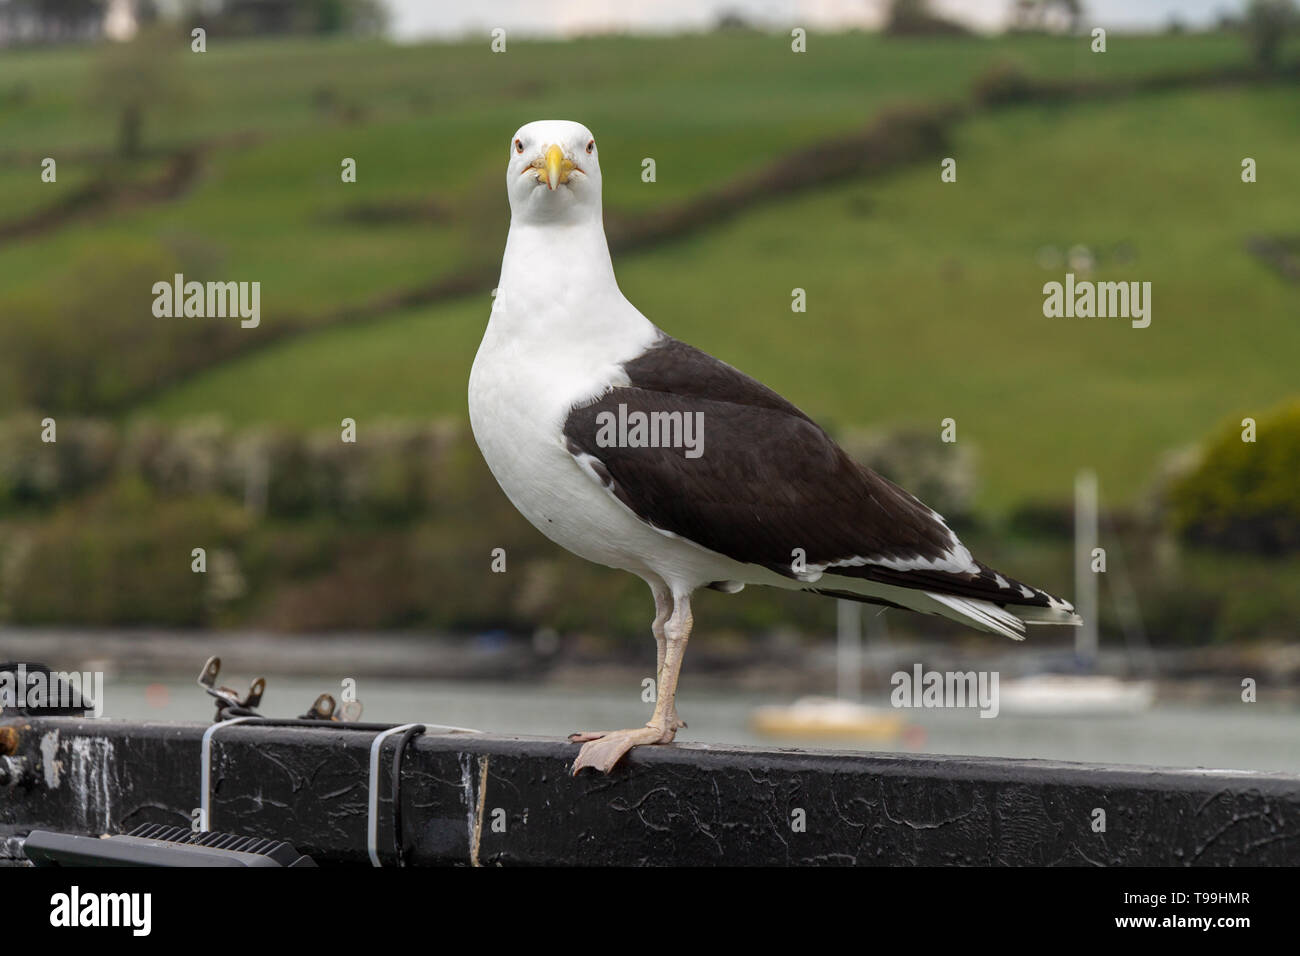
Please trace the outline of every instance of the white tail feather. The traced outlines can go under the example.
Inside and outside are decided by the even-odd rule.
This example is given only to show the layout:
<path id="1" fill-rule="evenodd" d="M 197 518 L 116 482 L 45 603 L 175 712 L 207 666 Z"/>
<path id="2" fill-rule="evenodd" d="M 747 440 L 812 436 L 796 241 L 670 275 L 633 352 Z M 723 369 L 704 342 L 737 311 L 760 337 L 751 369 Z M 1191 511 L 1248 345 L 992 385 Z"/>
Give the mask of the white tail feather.
<path id="1" fill-rule="evenodd" d="M 1047 607 L 1019 606 L 1013 606 L 1013 613 L 1023 621 L 1032 624 L 1063 625 L 1078 626 L 1082 625 L 1082 618 L 1071 610 Z"/>
<path id="2" fill-rule="evenodd" d="M 896 604 L 922 613 L 939 615 L 985 632 L 998 634 L 1016 640 L 1025 640 L 1025 624 L 1080 625 L 1082 620 L 1068 603 L 1041 592 L 1058 606 L 1049 607 L 1013 605 L 1004 608 L 987 600 L 888 585 L 859 578 L 845 577 L 828 573 L 823 580 L 828 589 L 884 599 Z M 794 586 L 786 579 L 780 579 L 781 586 Z"/>
<path id="3" fill-rule="evenodd" d="M 983 631 L 999 634 L 1018 641 L 1025 639 L 1025 627 L 1021 619 L 1014 614 L 987 601 L 932 592 L 924 592 L 941 605 L 940 614 Z"/>

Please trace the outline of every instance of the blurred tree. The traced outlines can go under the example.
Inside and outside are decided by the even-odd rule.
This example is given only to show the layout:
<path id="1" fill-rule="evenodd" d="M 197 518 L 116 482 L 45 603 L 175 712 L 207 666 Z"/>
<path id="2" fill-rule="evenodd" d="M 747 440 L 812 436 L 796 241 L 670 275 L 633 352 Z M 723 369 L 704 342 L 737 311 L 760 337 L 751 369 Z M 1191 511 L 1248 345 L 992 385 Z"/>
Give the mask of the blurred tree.
<path id="1" fill-rule="evenodd" d="M 1300 401 L 1259 417 L 1254 440 L 1243 440 L 1243 425 L 1233 421 L 1214 436 L 1199 464 L 1170 486 L 1167 495 L 1173 527 L 1191 542 L 1233 550 L 1277 554 L 1300 550 L 1300 497 L 1297 493 L 1297 477 L 1300 473 Z"/>
<path id="2" fill-rule="evenodd" d="M 1271 70 L 1276 64 L 1280 48 L 1288 30 L 1294 26 L 1297 18 L 1296 9 L 1291 0 L 1250 0 L 1246 10 L 1244 23 L 1253 58 L 1258 67 Z"/>
<path id="3" fill-rule="evenodd" d="M 186 40 L 172 28 L 159 24 L 153 24 L 139 32 L 131 42 L 106 44 L 100 51 L 93 70 L 92 101 L 118 113 L 118 152 L 125 159 L 135 159 L 142 153 L 146 115 L 151 112 L 183 103 L 188 99 L 180 54 L 187 49 Z"/>
<path id="4" fill-rule="evenodd" d="M 190 14 L 189 19 L 196 25 L 202 25 L 213 35 L 301 34 L 305 33 L 332 34 L 348 33 L 375 34 L 382 32 L 387 22 L 387 11 L 381 0 L 222 0 Z"/>
<path id="5" fill-rule="evenodd" d="M 319 33 L 330 34 L 347 32 L 372 34 L 381 32 L 386 23 L 386 8 L 376 0 L 313 0 L 314 30 Z"/>
<path id="6" fill-rule="evenodd" d="M 888 35 L 964 35 L 970 33 L 964 26 L 936 15 L 931 9 L 929 0 L 892 0 L 884 28 L 884 33 Z"/>
<path id="7" fill-rule="evenodd" d="M 24 33 L 28 39 L 43 43 L 92 38 L 98 35 L 102 25 L 105 0 L 11 0 L 6 4 L 0 4 L 0 13 L 12 21 L 24 23 Z"/>
<path id="8" fill-rule="evenodd" d="M 715 31 L 738 31 L 751 30 L 752 26 L 746 18 L 743 12 L 732 9 L 728 9 L 720 12 L 717 17 L 715 24 Z"/>

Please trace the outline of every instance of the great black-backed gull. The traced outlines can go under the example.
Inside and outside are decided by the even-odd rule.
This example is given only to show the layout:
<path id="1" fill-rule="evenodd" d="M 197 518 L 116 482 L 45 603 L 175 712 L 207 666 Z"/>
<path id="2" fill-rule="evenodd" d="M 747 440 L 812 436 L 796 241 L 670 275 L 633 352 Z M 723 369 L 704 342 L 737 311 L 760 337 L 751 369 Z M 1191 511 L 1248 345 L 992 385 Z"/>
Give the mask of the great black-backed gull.
<path id="1" fill-rule="evenodd" d="M 662 332 L 620 293 L 603 230 L 599 154 L 592 132 L 574 121 L 541 121 L 526 124 L 511 138 L 507 180 L 511 220 L 494 307 L 468 382 L 472 430 L 490 469 L 513 505 L 549 539 L 590 561 L 635 573 L 649 584 L 657 608 L 652 627 L 658 646 L 657 698 L 653 716 L 644 728 L 575 734 L 569 739 L 584 743 L 572 771 L 592 766 L 607 773 L 632 746 L 671 742 L 682 723 L 674 706 L 678 676 L 692 624 L 691 595 L 700 586 L 735 592 L 748 583 L 800 590 L 944 616 L 987 632 L 1023 640 L 1026 623 L 1080 623 L 1070 604 L 977 563 L 938 514 L 899 487 L 850 459 L 820 427 L 784 398 L 742 372 Z"/>

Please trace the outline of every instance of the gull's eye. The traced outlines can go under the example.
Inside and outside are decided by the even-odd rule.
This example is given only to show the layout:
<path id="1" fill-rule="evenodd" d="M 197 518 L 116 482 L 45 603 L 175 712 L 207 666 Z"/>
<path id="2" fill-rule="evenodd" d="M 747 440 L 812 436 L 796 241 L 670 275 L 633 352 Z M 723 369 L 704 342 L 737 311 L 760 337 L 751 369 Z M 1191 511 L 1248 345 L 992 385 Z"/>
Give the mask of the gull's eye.
<path id="1" fill-rule="evenodd" d="M 524 145 L 520 139 L 516 139 L 515 144 L 516 152 L 521 154 L 524 150 Z"/>
<path id="2" fill-rule="evenodd" d="M 594 149 L 594 139 L 590 140 L 586 147 L 587 154 L 591 154 Z"/>

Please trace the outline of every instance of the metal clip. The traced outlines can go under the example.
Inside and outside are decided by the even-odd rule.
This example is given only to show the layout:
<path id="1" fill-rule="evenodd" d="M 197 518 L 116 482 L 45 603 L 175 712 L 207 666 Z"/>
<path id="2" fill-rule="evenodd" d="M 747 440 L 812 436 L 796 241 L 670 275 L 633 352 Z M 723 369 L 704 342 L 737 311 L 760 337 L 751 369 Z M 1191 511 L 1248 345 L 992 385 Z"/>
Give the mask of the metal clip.
<path id="1" fill-rule="evenodd" d="M 260 703 L 266 684 L 265 679 L 260 677 L 253 681 L 247 694 L 241 699 L 236 691 L 228 687 L 215 685 L 221 666 L 220 658 L 214 656 L 208 659 L 198 678 L 198 683 L 205 691 L 216 700 L 216 721 L 222 721 L 234 716 L 258 716 L 256 709 Z"/>
<path id="2" fill-rule="evenodd" d="M 360 700 L 345 701 L 340 708 L 331 694 L 320 694 L 307 713 L 302 715 L 301 719 L 347 722 L 353 722 L 359 719 L 362 711 Z"/>
<path id="3" fill-rule="evenodd" d="M 336 706 L 334 698 L 328 694 L 321 694 L 316 699 L 309 710 L 298 719 L 334 721 L 334 713 Z"/>

